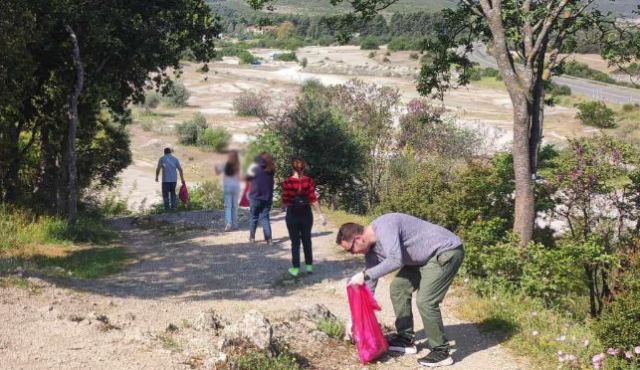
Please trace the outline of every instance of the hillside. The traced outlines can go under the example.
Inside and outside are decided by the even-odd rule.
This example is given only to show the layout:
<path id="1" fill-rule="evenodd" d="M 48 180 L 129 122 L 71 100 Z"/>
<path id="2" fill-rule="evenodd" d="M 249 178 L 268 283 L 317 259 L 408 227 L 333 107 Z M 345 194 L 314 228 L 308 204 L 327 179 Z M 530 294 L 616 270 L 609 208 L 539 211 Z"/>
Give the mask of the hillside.
<path id="1" fill-rule="evenodd" d="M 274 12 L 281 13 L 296 14 L 301 13 L 312 15 L 334 14 L 347 12 L 351 8 L 346 4 L 341 4 L 337 6 L 332 6 L 329 0 L 318 0 L 314 1 L 302 0 L 277 0 L 274 4 Z M 458 0 L 401 0 L 384 11 L 385 13 L 402 12 L 422 11 L 427 10 L 438 10 L 456 5 Z M 632 11 L 638 6 L 638 0 L 617 0 L 614 2 L 610 0 L 597 0 L 598 6 L 602 11 L 610 11 L 624 15 L 631 15 Z M 240 11 L 251 11 L 245 0 L 211 0 L 210 3 L 216 3 L 216 6 L 221 6 Z"/>

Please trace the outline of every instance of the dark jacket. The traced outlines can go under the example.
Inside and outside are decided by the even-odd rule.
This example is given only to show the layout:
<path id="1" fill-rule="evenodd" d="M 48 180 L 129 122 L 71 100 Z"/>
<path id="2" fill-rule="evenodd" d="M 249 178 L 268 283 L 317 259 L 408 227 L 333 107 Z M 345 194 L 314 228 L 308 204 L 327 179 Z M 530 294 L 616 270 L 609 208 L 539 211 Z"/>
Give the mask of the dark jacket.
<path id="1" fill-rule="evenodd" d="M 265 171 L 266 162 L 259 155 L 255 160 L 257 165 L 254 171 L 254 175 L 248 178 L 251 183 L 250 198 L 257 200 L 267 201 L 269 202 L 273 200 L 274 180 L 274 173 L 270 173 Z"/>

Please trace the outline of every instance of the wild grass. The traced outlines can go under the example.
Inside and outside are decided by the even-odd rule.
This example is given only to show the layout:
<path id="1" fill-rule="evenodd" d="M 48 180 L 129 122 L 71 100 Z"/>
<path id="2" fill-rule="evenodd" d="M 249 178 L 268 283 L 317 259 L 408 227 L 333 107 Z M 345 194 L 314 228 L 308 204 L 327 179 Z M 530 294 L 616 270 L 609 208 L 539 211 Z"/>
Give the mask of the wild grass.
<path id="1" fill-rule="evenodd" d="M 345 326 L 342 322 L 335 318 L 322 318 L 317 324 L 317 329 L 323 332 L 332 338 L 338 339 L 342 339 L 345 334 Z"/>
<path id="2" fill-rule="evenodd" d="M 302 368 L 296 357 L 287 352 L 282 352 L 274 356 L 270 355 L 269 353 L 260 351 L 249 351 L 239 356 L 234 362 L 236 368 L 242 370 L 255 370 L 259 369 L 270 370 L 298 370 Z"/>
<path id="3" fill-rule="evenodd" d="M 504 84 L 504 81 L 499 80 L 495 77 L 490 77 L 486 76 L 481 78 L 481 79 L 477 81 L 473 81 L 471 84 L 478 87 L 495 90 L 506 90 L 506 88 Z"/>
<path id="4" fill-rule="evenodd" d="M 117 234 L 107 226 L 104 220 L 94 215 L 81 217 L 76 225 L 71 227 L 61 218 L 44 215 L 39 215 L 24 209 L 0 206 L 0 232 L 3 236 L 0 240 L 0 272 L 20 269 L 52 275 L 70 275 L 82 278 L 97 278 L 120 271 L 127 264 L 128 256 L 124 248 L 112 244 L 117 239 Z"/>
<path id="5" fill-rule="evenodd" d="M 161 332 L 156 335 L 156 339 L 159 341 L 163 348 L 169 350 L 173 352 L 182 352 L 183 346 L 176 340 L 171 332 Z"/>
<path id="6" fill-rule="evenodd" d="M 0 288 L 14 287 L 26 290 L 32 294 L 38 294 L 40 291 L 40 287 L 31 283 L 29 280 L 19 277 L 10 276 L 6 277 L 0 277 Z"/>
<path id="7" fill-rule="evenodd" d="M 592 356 L 601 351 L 601 347 L 594 335 L 589 328 L 589 322 L 575 319 L 570 313 L 563 315 L 557 311 L 545 308 L 541 302 L 521 295 L 497 292 L 489 297 L 481 297 L 465 287 L 460 287 L 456 293 L 456 299 L 460 300 L 455 306 L 455 312 L 458 317 L 477 323 L 481 332 L 493 334 L 505 346 L 517 354 L 528 358 L 530 362 L 528 368 L 542 369 L 577 368 L 589 368 Z M 576 360 L 568 362 L 559 362 L 560 355 L 575 356 Z"/>
<path id="8" fill-rule="evenodd" d="M 325 208 L 323 211 L 328 219 L 334 226 L 338 227 L 343 224 L 349 222 L 353 222 L 358 223 L 362 225 L 368 225 L 375 218 L 369 215 L 357 215 L 351 214 L 347 212 L 339 210 L 333 210 L 329 208 Z"/>

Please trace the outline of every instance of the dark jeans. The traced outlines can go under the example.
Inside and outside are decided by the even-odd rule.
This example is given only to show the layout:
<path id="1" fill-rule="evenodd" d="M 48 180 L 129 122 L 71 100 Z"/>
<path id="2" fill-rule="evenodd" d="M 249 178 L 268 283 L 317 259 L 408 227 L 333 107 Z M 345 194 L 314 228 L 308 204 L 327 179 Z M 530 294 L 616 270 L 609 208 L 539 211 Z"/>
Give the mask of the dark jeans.
<path id="1" fill-rule="evenodd" d="M 162 194 L 164 206 L 164 210 L 175 210 L 177 207 L 176 182 L 162 182 Z"/>
<path id="2" fill-rule="evenodd" d="M 391 299 L 396 319 L 395 324 L 398 334 L 408 339 L 413 339 L 414 335 L 413 317 L 411 304 L 412 300 L 412 294 L 416 291 L 417 306 L 421 317 L 428 342 L 432 349 L 439 348 L 448 349 L 448 342 L 445 336 L 440 306 L 464 258 L 464 250 L 462 246 L 455 249 L 443 252 L 431 258 L 425 266 L 405 266 L 397 274 L 391 283 L 390 289 Z"/>
<path id="3" fill-rule="evenodd" d="M 250 237 L 254 240 L 257 227 L 260 220 L 262 221 L 262 226 L 265 240 L 271 240 L 272 236 L 270 224 L 270 212 L 272 204 L 272 201 L 267 201 L 250 198 Z"/>
<path id="4" fill-rule="evenodd" d="M 286 223 L 292 247 L 292 261 L 293 267 L 298 268 L 300 267 L 300 243 L 302 242 L 304 250 L 305 264 L 309 265 L 313 264 L 311 232 L 313 224 L 313 215 L 310 207 L 308 206 L 300 210 L 293 210 L 290 206 L 287 210 L 286 219 Z"/>

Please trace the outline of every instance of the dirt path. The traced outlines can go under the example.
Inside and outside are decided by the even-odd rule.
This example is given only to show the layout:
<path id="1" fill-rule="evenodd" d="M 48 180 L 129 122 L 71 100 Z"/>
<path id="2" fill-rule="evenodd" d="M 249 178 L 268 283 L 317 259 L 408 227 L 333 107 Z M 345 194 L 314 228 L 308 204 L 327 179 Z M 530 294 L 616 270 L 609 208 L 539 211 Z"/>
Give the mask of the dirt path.
<path id="1" fill-rule="evenodd" d="M 247 230 L 225 233 L 221 232 L 220 212 L 195 212 L 164 217 L 169 224 L 160 229 L 156 228 L 158 220 L 137 225 L 130 218 L 116 222 L 123 235 L 123 242 L 135 258 L 135 262 L 120 274 L 94 281 L 67 279 L 46 280 L 30 277 L 31 284 L 40 286 L 38 294 L 17 287 L 0 288 L 0 315 L 3 319 L 0 334 L 0 362 L 3 369 L 183 369 L 196 365 L 188 361 L 192 353 L 213 346 L 214 337 L 189 329 L 199 313 L 211 309 L 232 322 L 249 310 L 256 309 L 275 321 L 295 308 L 307 308 L 316 303 L 324 304 L 341 319 L 348 319 L 348 308 L 344 289 L 347 277 L 359 268 L 361 262 L 335 250 L 333 228 L 315 228 L 314 247 L 317 271 L 295 282 L 283 278 L 290 262 L 289 248 L 283 217 L 278 211 L 273 213 L 275 245 L 247 244 Z M 495 340 L 483 335 L 472 325 L 456 319 L 450 314 L 450 299 L 445 302 L 444 313 L 447 334 L 457 342 L 454 369 L 518 369 L 518 364 Z M 327 361 L 311 363 L 317 369 L 361 369 L 354 354 L 347 355 L 347 362 L 335 363 L 333 353 L 324 353 L 319 349 Z M 386 326 L 394 323 L 388 292 L 388 280 L 379 285 L 377 296 L 383 308 L 379 318 Z M 414 356 L 388 359 L 370 367 L 385 369 L 417 369 Z M 181 336 L 169 338 L 164 334 L 170 323 L 179 328 Z"/>

